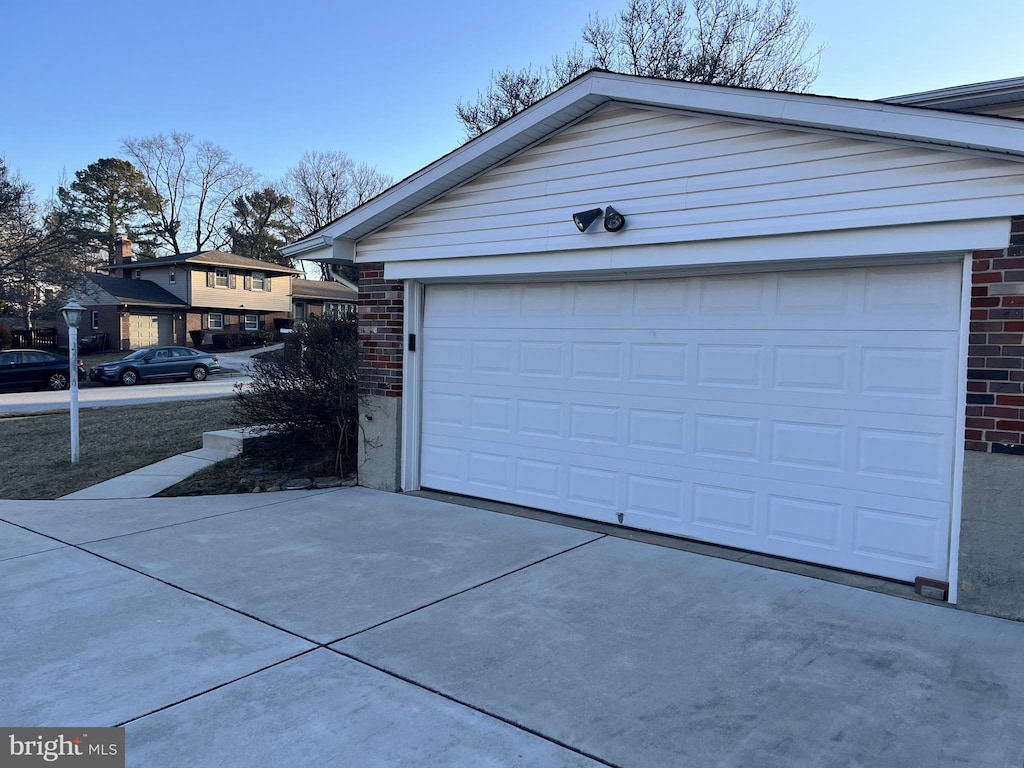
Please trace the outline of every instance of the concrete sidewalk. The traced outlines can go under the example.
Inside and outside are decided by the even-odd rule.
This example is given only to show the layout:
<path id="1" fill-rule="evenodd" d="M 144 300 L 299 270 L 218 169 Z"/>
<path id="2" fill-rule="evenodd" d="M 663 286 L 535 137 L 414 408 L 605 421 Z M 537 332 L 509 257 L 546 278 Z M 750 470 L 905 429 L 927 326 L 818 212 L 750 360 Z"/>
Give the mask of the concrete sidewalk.
<path id="1" fill-rule="evenodd" d="M 126 726 L 128 765 L 137 766 L 690 766 L 1021 766 L 1024 753 L 1024 625 L 583 530 L 426 499 L 353 488 L 283 494 L 171 499 L 0 502 L 0 722 L 19 725 Z"/>

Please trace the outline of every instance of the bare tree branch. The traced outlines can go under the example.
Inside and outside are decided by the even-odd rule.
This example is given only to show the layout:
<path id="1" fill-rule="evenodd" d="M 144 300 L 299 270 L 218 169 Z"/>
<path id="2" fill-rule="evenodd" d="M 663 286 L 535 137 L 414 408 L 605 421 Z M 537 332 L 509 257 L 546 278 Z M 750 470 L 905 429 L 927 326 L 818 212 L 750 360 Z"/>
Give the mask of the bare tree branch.
<path id="1" fill-rule="evenodd" d="M 196 142 L 192 135 L 174 132 L 167 136 L 161 134 L 143 139 L 127 138 L 122 141 L 123 150 L 130 156 L 162 203 L 151 218 L 159 239 L 176 254 L 183 253 L 182 247 L 187 243 L 194 245 L 196 251 L 220 248 L 227 244 L 225 229 L 235 197 L 248 191 L 256 184 L 256 175 L 252 170 L 234 161 L 227 150 L 208 141 Z"/>
<path id="2" fill-rule="evenodd" d="M 796 0 L 628 0 L 626 7 L 610 20 L 592 14 L 582 31 L 583 50 L 575 46 L 563 59 L 555 55 L 550 66 L 540 68 L 506 69 L 493 73 L 486 91 L 478 91 L 475 100 L 457 103 L 456 115 L 470 139 L 512 117 L 591 67 L 634 75 L 775 90 L 805 91 L 817 76 L 821 49 L 806 52 L 812 26 L 798 15 Z"/>

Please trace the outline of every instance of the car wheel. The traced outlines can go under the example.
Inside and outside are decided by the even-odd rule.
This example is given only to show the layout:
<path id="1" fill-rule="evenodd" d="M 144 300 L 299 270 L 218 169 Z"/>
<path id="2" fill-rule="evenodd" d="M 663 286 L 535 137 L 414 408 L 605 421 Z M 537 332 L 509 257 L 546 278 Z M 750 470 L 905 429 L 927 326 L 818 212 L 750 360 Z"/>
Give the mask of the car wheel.
<path id="1" fill-rule="evenodd" d="M 197 365 L 192 369 L 191 374 L 191 378 L 195 381 L 202 381 L 206 379 L 208 375 L 208 370 L 205 366 Z"/>
<path id="2" fill-rule="evenodd" d="M 54 373 L 48 378 L 47 386 L 49 390 L 57 391 L 67 389 L 69 386 L 69 379 L 67 374 L 61 373 Z"/>
<path id="3" fill-rule="evenodd" d="M 121 384 L 128 386 L 136 384 L 139 379 L 138 373 L 133 369 L 128 369 L 123 370 L 119 377 Z"/>

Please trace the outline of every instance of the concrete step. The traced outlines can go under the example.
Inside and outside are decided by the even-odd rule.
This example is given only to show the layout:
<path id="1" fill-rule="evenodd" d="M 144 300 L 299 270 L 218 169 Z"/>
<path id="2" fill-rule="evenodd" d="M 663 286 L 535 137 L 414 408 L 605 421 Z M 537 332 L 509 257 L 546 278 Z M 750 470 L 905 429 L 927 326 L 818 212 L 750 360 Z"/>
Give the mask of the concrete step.
<path id="1" fill-rule="evenodd" d="M 259 437 L 267 433 L 267 427 L 248 427 L 244 428 L 232 429 L 203 432 L 203 448 L 222 452 L 232 456 L 237 456 L 243 452 L 245 441 Z"/>

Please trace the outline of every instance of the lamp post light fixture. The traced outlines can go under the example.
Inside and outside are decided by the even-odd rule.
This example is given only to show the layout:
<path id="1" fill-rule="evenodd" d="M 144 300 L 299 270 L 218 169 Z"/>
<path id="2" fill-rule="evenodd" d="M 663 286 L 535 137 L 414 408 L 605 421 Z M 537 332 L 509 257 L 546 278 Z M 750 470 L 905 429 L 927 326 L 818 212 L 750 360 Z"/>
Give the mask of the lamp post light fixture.
<path id="1" fill-rule="evenodd" d="M 77 337 L 78 329 L 85 307 L 73 299 L 61 309 L 63 319 L 68 328 L 69 337 L 70 391 L 70 413 L 71 425 L 70 429 L 71 443 L 71 463 L 77 463 L 79 459 L 79 429 L 78 418 L 79 414 L 78 397 L 78 346 Z"/>

